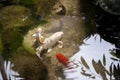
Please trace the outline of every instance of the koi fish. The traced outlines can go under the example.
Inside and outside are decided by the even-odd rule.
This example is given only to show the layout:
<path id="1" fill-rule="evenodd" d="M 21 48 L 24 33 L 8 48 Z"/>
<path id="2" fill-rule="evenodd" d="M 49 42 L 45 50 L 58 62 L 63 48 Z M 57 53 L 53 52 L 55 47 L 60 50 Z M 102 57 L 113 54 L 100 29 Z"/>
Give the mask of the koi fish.
<path id="1" fill-rule="evenodd" d="M 56 57 L 60 63 L 61 63 L 65 66 L 67 67 L 70 62 L 69 61 L 67 57 L 60 53 L 59 53 L 55 55 L 57 56 Z"/>
<path id="2" fill-rule="evenodd" d="M 49 49 L 50 51 L 52 47 L 58 42 L 60 44 L 59 48 L 60 46 L 62 49 L 62 45 L 63 45 L 61 41 L 60 41 L 62 38 L 64 33 L 61 31 L 59 32 L 57 32 L 52 35 L 48 38 L 47 38 L 43 41 L 43 45 L 41 45 L 38 47 L 38 51 L 35 53 L 39 55 L 40 54 L 42 50 L 48 49 L 48 51 L 49 53 Z"/>

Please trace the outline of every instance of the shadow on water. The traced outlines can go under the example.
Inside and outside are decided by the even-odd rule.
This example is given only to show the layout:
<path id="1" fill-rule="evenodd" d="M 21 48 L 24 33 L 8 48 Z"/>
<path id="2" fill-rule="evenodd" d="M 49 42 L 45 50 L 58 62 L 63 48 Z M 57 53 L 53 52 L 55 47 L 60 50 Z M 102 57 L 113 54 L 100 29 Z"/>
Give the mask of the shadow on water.
<path id="1" fill-rule="evenodd" d="M 80 4 L 82 8 L 82 9 L 81 13 L 82 11 L 85 17 L 86 17 L 85 22 L 85 26 L 86 24 L 87 28 L 93 28 L 91 27 L 88 26 L 92 26 L 96 26 L 97 30 L 97 34 L 98 32 L 102 38 L 107 41 L 113 44 L 115 44 L 116 48 L 116 56 L 119 57 L 120 57 L 120 55 L 117 53 L 120 53 L 120 49 L 119 51 L 120 45 L 120 41 L 119 43 L 120 39 L 120 30 L 117 28 L 119 28 L 120 16 L 120 15 L 115 15 L 111 14 L 106 11 L 105 11 L 101 8 L 100 7 L 98 4 L 97 6 L 95 0 L 90 1 L 88 0 L 81 0 L 80 3 L 82 4 Z M 95 23 L 97 25 L 94 25 L 94 21 Z M 99 0 L 97 1 L 101 1 L 103 0 Z M 107 0 L 108 2 L 110 1 L 108 0 Z M 91 33 L 93 32 L 92 30 Z M 100 5 L 102 5 L 101 3 Z M 96 27 L 92 27 L 94 28 Z"/>
<path id="2" fill-rule="evenodd" d="M 119 24 L 120 20 L 119 18 L 120 16 L 113 15 L 106 13 L 102 12 L 100 15 L 100 13 L 95 17 L 97 18 L 96 21 L 97 27 L 97 31 L 101 36 L 103 39 L 113 44 L 115 44 L 116 48 L 116 50 L 115 48 L 116 54 L 114 55 L 117 55 L 115 56 L 120 58 L 120 30 L 117 28 L 119 28 Z"/>
<path id="3" fill-rule="evenodd" d="M 95 15 L 94 17 L 95 13 L 96 7 L 94 6 L 92 2 L 94 1 L 92 0 L 93 1 L 89 0 L 80 0 L 80 15 L 81 13 L 84 21 L 84 26 L 85 24 L 86 30 L 85 28 L 86 35 L 90 36 L 92 34 L 96 33 L 95 20 L 94 22 Z"/>
<path id="4" fill-rule="evenodd" d="M 115 48 L 116 53 L 116 57 L 119 57 L 120 59 L 120 48 L 119 50 L 120 46 L 120 41 L 119 43 L 120 39 L 120 30 L 117 28 L 119 28 L 120 16 L 120 15 L 114 15 L 114 11 L 115 13 L 117 9 L 118 10 L 120 10 L 120 8 L 118 4 L 120 3 L 120 1 L 116 2 L 118 1 L 114 0 L 110 2 L 110 0 L 105 0 L 107 1 L 101 0 L 99 0 L 95 1 L 97 0 L 92 0 L 92 3 L 90 4 L 90 2 L 88 1 L 90 5 L 93 5 L 95 6 L 91 6 L 94 8 L 95 12 L 94 16 L 93 16 L 94 18 L 97 30 L 97 33 L 100 34 L 101 38 L 105 39 L 104 40 L 113 44 L 115 44 L 116 50 Z M 108 6 L 108 9 L 106 7 L 106 11 L 105 9 L 101 8 L 103 4 L 106 6 Z M 107 11 L 107 10 L 111 10 L 111 12 Z M 113 9 L 115 9 L 115 8 L 116 6 L 116 10 Z M 115 5 L 112 5 L 113 4 Z M 110 6 L 112 7 L 109 7 Z"/>
<path id="5" fill-rule="evenodd" d="M 120 16 L 118 15 L 114 15 L 103 10 L 99 5 L 95 5 L 94 2 L 94 0 L 91 1 L 87 0 L 81 0 L 82 9 L 83 9 L 82 11 L 86 17 L 86 24 L 90 23 L 91 25 L 90 19 L 93 19 L 95 22 L 97 30 L 96 34 L 90 36 L 84 40 L 84 44 L 80 46 L 80 51 L 77 53 L 71 58 L 70 59 L 74 61 L 75 61 L 76 65 L 77 63 L 79 67 L 74 69 L 70 70 L 68 73 L 64 73 L 67 79 L 68 78 L 69 78 L 73 80 L 120 80 L 120 63 L 119 65 L 120 59 L 120 30 L 117 28 L 119 28 Z M 74 77 L 70 77 L 71 74 Z M 92 12 L 89 11 L 93 10 L 92 11 Z M 67 71 L 66 69 L 65 72 Z M 79 76 L 74 76 L 77 75 Z M 88 26 L 87 24 L 86 26 Z M 73 70 L 74 72 L 73 74 Z M 78 73 L 79 72 L 81 73 Z"/>

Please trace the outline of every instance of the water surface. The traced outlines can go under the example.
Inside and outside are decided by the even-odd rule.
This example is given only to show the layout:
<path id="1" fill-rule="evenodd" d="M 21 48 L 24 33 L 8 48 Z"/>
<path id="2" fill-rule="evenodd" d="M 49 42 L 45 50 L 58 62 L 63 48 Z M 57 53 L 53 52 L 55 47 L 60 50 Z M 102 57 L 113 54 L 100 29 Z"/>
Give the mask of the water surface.
<path id="1" fill-rule="evenodd" d="M 84 39 L 84 44 L 83 44 L 78 48 L 80 48 L 79 52 L 77 52 L 74 56 L 69 59 L 72 60 L 78 64 L 79 66 L 78 68 L 66 70 L 65 71 L 64 75 L 65 74 L 67 79 L 66 80 L 69 78 L 71 79 L 69 80 L 104 80 L 105 78 L 105 77 L 109 80 L 110 80 L 110 76 L 106 73 L 106 75 L 99 74 L 96 72 L 92 62 L 94 60 L 96 62 L 100 61 L 102 64 L 104 68 L 109 72 L 111 71 L 109 71 L 111 64 L 117 65 L 119 62 L 113 60 L 110 58 L 116 58 L 110 54 L 111 50 L 114 49 L 115 49 L 115 45 L 108 42 L 107 42 L 101 38 L 99 34 L 94 34 L 96 35 L 91 35 L 91 37 L 86 39 Z M 84 59 L 87 64 L 88 64 L 89 68 L 86 68 L 84 64 L 83 62 L 82 64 L 81 57 Z M 85 75 L 81 74 L 81 72 L 85 72 L 85 74 L 91 74 L 86 76 Z M 113 75 L 112 78 L 111 76 L 112 80 L 114 79 Z M 103 65 L 105 62 L 106 64 L 107 65 Z M 93 79 L 94 78 L 96 79 Z"/>

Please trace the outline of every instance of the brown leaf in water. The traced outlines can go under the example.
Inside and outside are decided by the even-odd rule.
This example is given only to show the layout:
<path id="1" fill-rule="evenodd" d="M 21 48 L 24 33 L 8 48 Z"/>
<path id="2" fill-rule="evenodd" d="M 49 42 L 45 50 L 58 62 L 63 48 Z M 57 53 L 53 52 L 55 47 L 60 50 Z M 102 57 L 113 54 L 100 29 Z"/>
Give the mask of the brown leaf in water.
<path id="1" fill-rule="evenodd" d="M 103 56 L 103 61 L 104 67 L 106 64 L 106 58 L 104 54 Z"/>
<path id="2" fill-rule="evenodd" d="M 115 61 L 119 61 L 119 60 L 112 57 L 110 58 Z"/>
<path id="3" fill-rule="evenodd" d="M 112 62 L 109 68 L 110 74 L 112 77 L 113 72 L 112 68 L 113 62 Z"/>
<path id="4" fill-rule="evenodd" d="M 93 75 L 83 72 L 81 72 L 82 75 L 90 77 L 91 76 Z"/>
<path id="5" fill-rule="evenodd" d="M 83 57 L 81 55 L 81 60 L 83 65 L 88 69 L 89 69 L 89 67 L 87 63 Z"/>
<path id="6" fill-rule="evenodd" d="M 109 73 L 102 64 L 100 60 L 98 61 L 98 65 L 100 69 L 100 71 L 99 71 L 101 76 L 103 80 L 108 80 L 106 76 L 106 72 L 108 75 Z"/>
<path id="7" fill-rule="evenodd" d="M 83 70 L 81 71 L 85 73 L 86 72 L 83 68 L 82 66 L 81 70 Z"/>
<path id="8" fill-rule="evenodd" d="M 92 59 L 92 64 L 97 74 L 101 73 L 99 71 L 99 67 L 95 61 L 93 60 Z"/>

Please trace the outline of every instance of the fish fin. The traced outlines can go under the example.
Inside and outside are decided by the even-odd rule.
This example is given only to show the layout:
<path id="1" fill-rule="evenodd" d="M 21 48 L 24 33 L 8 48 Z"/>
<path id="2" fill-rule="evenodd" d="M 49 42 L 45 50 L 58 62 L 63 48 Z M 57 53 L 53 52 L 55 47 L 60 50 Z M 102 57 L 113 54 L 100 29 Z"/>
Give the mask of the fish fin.
<path id="1" fill-rule="evenodd" d="M 52 49 L 50 47 L 47 52 L 47 53 L 51 52 Z"/>
<path id="2" fill-rule="evenodd" d="M 58 41 L 59 45 L 58 46 L 59 48 L 63 48 L 63 42 L 62 41 Z"/>

